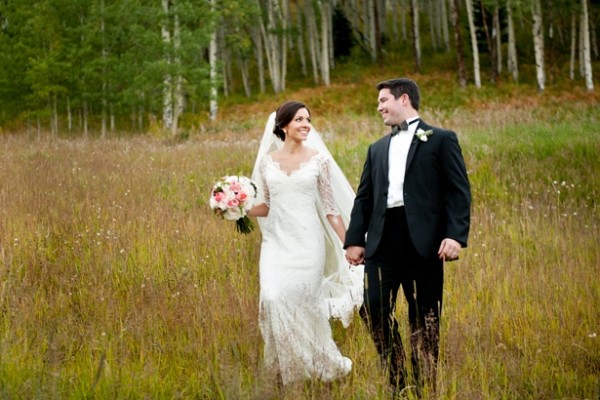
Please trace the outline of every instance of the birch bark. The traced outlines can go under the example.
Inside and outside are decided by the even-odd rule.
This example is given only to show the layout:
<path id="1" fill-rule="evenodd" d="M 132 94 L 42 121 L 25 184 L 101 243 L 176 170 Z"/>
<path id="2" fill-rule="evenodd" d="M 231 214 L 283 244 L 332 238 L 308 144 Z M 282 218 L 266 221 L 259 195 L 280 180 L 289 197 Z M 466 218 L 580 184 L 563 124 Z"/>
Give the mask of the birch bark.
<path id="1" fill-rule="evenodd" d="M 589 91 L 593 91 L 594 89 L 591 60 L 590 41 L 589 22 L 588 4 L 588 0 L 581 0 L 581 21 L 583 37 L 583 42 L 582 40 L 583 48 L 582 50 L 583 54 L 584 74 L 586 89 Z"/>
<path id="2" fill-rule="evenodd" d="M 321 68 L 321 77 L 322 83 L 326 86 L 330 86 L 330 78 L 329 39 L 329 24 L 330 26 L 329 0 L 323 0 L 321 7 L 321 60 L 320 64 Z"/>
<path id="3" fill-rule="evenodd" d="M 173 92 L 172 83 L 172 76 L 168 70 L 163 77 L 163 129 L 171 129 L 173 121 L 173 100 L 172 96 Z M 169 24 L 170 6 L 170 0 L 162 0 L 163 15 L 161 23 L 161 31 L 164 49 L 165 49 L 164 58 L 167 68 L 170 68 L 172 62 L 170 53 L 171 45 L 171 36 Z"/>
<path id="4" fill-rule="evenodd" d="M 415 66 L 415 70 L 417 73 L 420 72 L 421 60 L 420 36 L 419 21 L 419 15 L 418 0 L 411 0 L 411 9 L 413 41 L 413 46 Z"/>
<path id="5" fill-rule="evenodd" d="M 532 29 L 534 43 L 534 47 L 536 68 L 536 75 L 538 88 L 539 92 L 545 90 L 545 78 L 544 55 L 544 42 L 543 31 L 542 10 L 540 0 L 533 0 L 532 9 L 533 24 Z"/>
<path id="6" fill-rule="evenodd" d="M 468 18 L 470 35 L 471 39 L 471 46 L 473 55 L 473 59 L 474 81 L 477 88 L 481 87 L 480 65 L 479 58 L 479 54 L 476 33 L 476 29 L 474 24 L 472 0 L 465 0 L 467 14 Z"/>
<path id="7" fill-rule="evenodd" d="M 178 130 L 178 122 L 183 112 L 184 108 L 183 83 L 183 78 L 181 74 L 181 58 L 180 54 L 181 50 L 181 30 L 179 17 L 176 13 L 174 17 L 173 40 L 174 62 L 176 69 L 175 83 L 173 95 L 174 108 L 172 130 L 172 135 L 176 135 Z"/>
<path id="8" fill-rule="evenodd" d="M 506 0 L 507 19 L 508 39 L 508 46 L 507 67 L 510 74 L 511 74 L 514 81 L 517 82 L 519 77 L 518 64 L 516 48 L 516 43 L 514 26 L 513 11 L 512 0 Z"/>
<path id="9" fill-rule="evenodd" d="M 209 116 L 210 120 L 214 120 L 217 118 L 218 110 L 218 99 L 217 78 L 218 74 L 217 69 L 217 27 L 216 23 L 212 32 L 209 47 L 209 66 L 210 70 L 209 74 L 210 84 Z M 216 0 L 211 0 L 211 7 L 214 12 Z"/>

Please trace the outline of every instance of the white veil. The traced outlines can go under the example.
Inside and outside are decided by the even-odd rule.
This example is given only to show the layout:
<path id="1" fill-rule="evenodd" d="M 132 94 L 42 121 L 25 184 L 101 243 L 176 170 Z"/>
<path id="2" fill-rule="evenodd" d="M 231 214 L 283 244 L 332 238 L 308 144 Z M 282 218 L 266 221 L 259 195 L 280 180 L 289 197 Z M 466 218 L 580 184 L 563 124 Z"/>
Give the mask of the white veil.
<path id="1" fill-rule="evenodd" d="M 329 223 L 323 210 L 323 206 L 319 202 L 317 206 L 326 238 L 326 256 L 324 274 L 323 293 L 326 309 L 330 318 L 339 319 L 346 328 L 349 324 L 355 309 L 361 306 L 363 302 L 364 272 L 364 266 L 350 266 L 345 257 L 342 243 Z M 317 131 L 312 128 L 304 144 L 331 158 L 330 180 L 334 198 L 345 227 L 348 227 L 349 219 L 354 200 L 355 193 Z M 268 118 L 259 148 L 252 175 L 252 179 L 256 183 L 258 190 L 257 204 L 264 202 L 262 183 L 259 168 L 260 163 L 264 155 L 283 146 L 283 142 L 273 134 L 275 111 Z M 262 218 L 258 217 L 258 225 L 263 229 Z"/>

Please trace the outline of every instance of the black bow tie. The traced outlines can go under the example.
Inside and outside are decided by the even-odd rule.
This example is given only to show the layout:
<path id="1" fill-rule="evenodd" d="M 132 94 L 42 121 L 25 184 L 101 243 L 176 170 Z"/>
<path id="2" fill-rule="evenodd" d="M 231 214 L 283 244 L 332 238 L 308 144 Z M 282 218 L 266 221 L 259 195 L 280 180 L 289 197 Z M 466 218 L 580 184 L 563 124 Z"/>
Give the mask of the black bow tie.
<path id="1" fill-rule="evenodd" d="M 392 137 L 401 131 L 408 131 L 409 125 L 411 125 L 414 123 L 418 122 L 421 118 L 417 118 L 409 123 L 405 120 L 400 125 L 396 125 L 392 126 Z"/>

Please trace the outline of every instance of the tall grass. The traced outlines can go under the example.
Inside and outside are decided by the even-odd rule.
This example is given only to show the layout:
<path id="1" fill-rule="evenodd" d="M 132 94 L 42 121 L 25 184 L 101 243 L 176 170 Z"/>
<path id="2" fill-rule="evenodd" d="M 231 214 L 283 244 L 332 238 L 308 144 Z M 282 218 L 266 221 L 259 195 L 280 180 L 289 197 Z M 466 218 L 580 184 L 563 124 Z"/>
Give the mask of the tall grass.
<path id="1" fill-rule="evenodd" d="M 164 141 L 150 136 L 103 140 L 0 137 L 0 399 L 101 398 L 290 399 L 389 399 L 369 335 L 358 317 L 347 331 L 334 322 L 334 334 L 343 352 L 354 360 L 354 370 L 348 378 L 328 384 L 309 382 L 282 388 L 262 370 L 262 343 L 257 324 L 259 231 L 247 236 L 236 235 L 232 224 L 217 219 L 206 206 L 210 185 L 223 174 L 250 173 L 268 110 L 277 105 L 272 100 L 261 105 L 231 106 L 230 117 L 183 141 Z M 438 393 L 425 395 L 442 399 L 597 399 L 600 393 L 600 285 L 598 200 L 600 184 L 600 109 L 596 95 L 556 93 L 546 97 L 530 94 L 514 99 L 508 94 L 465 93 L 458 106 L 450 90 L 423 108 L 423 117 L 431 123 L 457 129 L 465 155 L 473 191 L 472 235 L 460 261 L 447 264 Z M 351 85 L 294 93 L 312 107 L 316 123 L 352 184 L 357 185 L 367 145 L 384 131 L 377 116 L 361 102 L 362 94 L 350 99 L 348 111 L 337 101 L 363 89 Z M 423 85 L 433 91 L 438 85 L 432 81 Z M 401 304 L 399 318 L 406 320 Z"/>

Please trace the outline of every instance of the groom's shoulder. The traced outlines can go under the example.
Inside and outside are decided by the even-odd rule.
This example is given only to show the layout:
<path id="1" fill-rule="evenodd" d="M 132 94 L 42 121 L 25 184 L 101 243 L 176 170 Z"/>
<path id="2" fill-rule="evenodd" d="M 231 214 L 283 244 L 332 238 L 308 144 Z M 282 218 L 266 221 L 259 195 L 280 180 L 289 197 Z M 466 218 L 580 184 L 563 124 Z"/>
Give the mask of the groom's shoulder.
<path id="1" fill-rule="evenodd" d="M 436 133 L 442 134 L 445 135 L 450 135 L 454 134 L 455 136 L 455 132 L 451 129 L 434 125 L 429 124 L 424 121 L 422 121 L 422 123 L 418 127 L 424 130 L 432 130 Z"/>
<path id="2" fill-rule="evenodd" d="M 390 137 L 390 133 L 389 133 L 378 139 L 371 144 L 371 147 L 378 148 L 376 147 L 383 146 L 387 146 L 389 143 Z"/>

